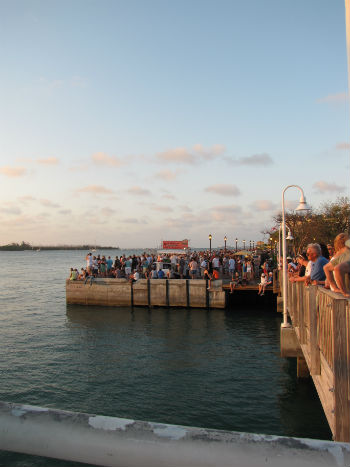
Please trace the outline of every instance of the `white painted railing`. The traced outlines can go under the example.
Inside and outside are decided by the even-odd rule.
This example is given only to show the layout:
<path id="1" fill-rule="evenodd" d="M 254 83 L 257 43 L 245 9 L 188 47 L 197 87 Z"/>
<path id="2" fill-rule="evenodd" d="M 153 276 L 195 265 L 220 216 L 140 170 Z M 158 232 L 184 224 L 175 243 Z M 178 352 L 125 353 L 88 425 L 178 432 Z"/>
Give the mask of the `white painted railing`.
<path id="1" fill-rule="evenodd" d="M 259 467 L 263 465 L 279 467 L 331 466 L 344 467 L 350 465 L 350 444 L 324 441 L 213 430 L 124 419 L 64 411 L 10 403 L 0 402 L 0 449 L 99 465 L 115 467 L 234 467 Z"/>

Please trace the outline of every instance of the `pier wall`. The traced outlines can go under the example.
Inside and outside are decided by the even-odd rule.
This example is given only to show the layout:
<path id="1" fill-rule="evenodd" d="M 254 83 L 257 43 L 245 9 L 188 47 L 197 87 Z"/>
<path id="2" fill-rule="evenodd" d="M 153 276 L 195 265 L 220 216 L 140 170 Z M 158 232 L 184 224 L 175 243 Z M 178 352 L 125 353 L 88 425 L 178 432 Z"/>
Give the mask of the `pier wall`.
<path id="1" fill-rule="evenodd" d="M 199 279 L 149 279 L 141 279 L 136 282 L 131 283 L 125 279 L 98 278 L 92 281 L 66 281 L 66 300 L 68 304 L 72 304 L 106 306 L 147 306 L 176 307 L 211 308 L 225 308 L 226 303 L 225 296 L 225 292 L 222 288 L 222 281 L 216 281 L 212 285 L 211 289 L 207 291 L 207 281 Z"/>

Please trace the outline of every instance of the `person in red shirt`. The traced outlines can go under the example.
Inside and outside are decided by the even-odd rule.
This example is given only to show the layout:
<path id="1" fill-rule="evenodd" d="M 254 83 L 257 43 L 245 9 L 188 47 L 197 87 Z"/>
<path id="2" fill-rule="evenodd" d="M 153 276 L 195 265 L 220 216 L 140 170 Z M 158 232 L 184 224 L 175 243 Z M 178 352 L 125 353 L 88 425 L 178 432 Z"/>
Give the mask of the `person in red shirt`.
<path id="1" fill-rule="evenodd" d="M 214 280 L 214 281 L 219 279 L 219 271 L 215 269 L 213 269 L 213 273 L 211 274 L 210 275 L 208 270 L 207 268 L 204 272 L 204 277 L 208 277 L 209 279 L 209 285 L 208 290 L 210 290 L 212 281 Z"/>

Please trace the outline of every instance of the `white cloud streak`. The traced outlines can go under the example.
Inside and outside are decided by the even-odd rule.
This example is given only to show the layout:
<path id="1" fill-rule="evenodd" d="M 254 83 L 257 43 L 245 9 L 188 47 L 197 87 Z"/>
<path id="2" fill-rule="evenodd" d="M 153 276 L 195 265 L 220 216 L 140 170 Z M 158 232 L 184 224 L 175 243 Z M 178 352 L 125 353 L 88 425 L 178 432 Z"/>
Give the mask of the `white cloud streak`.
<path id="1" fill-rule="evenodd" d="M 344 192 L 345 188 L 344 186 L 341 186 L 334 183 L 329 183 L 325 181 L 321 180 L 323 181 L 314 182 L 313 187 L 316 191 L 320 193 L 331 192 L 340 192 L 338 193 Z"/>
<path id="2" fill-rule="evenodd" d="M 209 186 L 204 189 L 204 191 L 217 194 L 223 196 L 238 196 L 241 194 L 240 191 L 237 186 L 233 185 L 225 184 L 218 184 L 210 186 Z"/>

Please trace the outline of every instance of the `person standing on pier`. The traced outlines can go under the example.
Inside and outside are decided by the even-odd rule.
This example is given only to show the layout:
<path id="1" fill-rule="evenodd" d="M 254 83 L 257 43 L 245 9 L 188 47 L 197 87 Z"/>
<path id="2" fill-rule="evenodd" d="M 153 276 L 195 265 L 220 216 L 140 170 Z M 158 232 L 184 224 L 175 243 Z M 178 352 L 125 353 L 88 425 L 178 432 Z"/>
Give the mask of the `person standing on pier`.
<path id="1" fill-rule="evenodd" d="M 86 262 L 87 270 L 90 276 L 92 273 L 92 267 L 93 261 L 92 254 L 90 251 L 86 257 Z"/>
<path id="2" fill-rule="evenodd" d="M 232 255 L 229 259 L 228 263 L 229 267 L 229 274 L 232 279 L 233 279 L 233 275 L 235 271 L 235 261 Z"/>
<path id="3" fill-rule="evenodd" d="M 194 258 L 193 258 L 189 264 L 191 278 L 194 279 L 195 279 L 197 274 L 198 264 Z"/>

